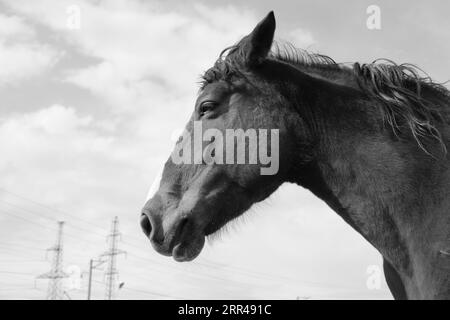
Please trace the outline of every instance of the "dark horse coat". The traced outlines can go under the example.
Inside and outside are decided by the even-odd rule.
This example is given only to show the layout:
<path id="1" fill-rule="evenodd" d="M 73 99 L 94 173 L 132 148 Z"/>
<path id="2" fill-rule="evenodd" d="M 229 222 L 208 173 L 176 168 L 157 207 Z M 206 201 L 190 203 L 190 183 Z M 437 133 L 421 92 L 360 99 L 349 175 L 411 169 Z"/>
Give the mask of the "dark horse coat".
<path id="1" fill-rule="evenodd" d="M 174 163 L 171 158 L 166 163 L 158 191 L 147 202 L 143 210 L 141 224 L 156 251 L 182 261 L 192 260 L 200 253 L 207 235 L 214 233 L 231 220 L 244 213 L 252 204 L 264 200 L 284 182 L 293 182 L 310 190 L 325 202 L 382 254 L 386 278 L 395 299 L 450 299 L 450 176 L 448 150 L 450 135 L 450 93 L 446 88 L 421 75 L 416 67 L 405 64 L 399 65 L 386 61 L 348 67 L 335 63 L 330 57 L 309 54 L 293 48 L 271 50 L 275 28 L 275 16 L 271 13 L 236 45 L 225 50 L 213 67 L 206 72 L 191 120 L 187 124 L 185 134 L 193 134 L 193 121 L 199 121 L 204 128 L 214 128 L 222 132 L 228 129 L 279 129 L 279 171 L 274 175 L 261 175 L 257 165 Z"/>

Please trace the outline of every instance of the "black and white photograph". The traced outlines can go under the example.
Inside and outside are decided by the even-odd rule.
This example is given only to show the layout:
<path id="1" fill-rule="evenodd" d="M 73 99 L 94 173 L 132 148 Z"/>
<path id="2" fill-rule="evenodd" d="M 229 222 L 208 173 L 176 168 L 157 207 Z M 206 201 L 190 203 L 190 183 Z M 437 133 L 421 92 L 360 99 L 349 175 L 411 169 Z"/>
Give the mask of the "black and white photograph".
<path id="1" fill-rule="evenodd" d="M 310 300 L 450 300 L 450 2 L 446 0 L 419 1 L 393 0 L 226 0 L 0 0 L 0 300 L 147 300 L 154 307 L 170 302 L 170 313 L 189 319 L 243 316 L 276 316 L 278 302 L 292 300 L 291 308 L 299 309 Z"/>

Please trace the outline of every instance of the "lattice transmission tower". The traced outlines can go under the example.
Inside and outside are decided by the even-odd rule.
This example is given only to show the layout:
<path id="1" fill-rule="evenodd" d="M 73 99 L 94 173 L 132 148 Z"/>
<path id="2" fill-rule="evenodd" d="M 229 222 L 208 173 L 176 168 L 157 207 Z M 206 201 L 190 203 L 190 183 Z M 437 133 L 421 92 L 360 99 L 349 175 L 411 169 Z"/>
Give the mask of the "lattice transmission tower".
<path id="1" fill-rule="evenodd" d="M 108 236 L 109 246 L 109 250 L 100 256 L 107 258 L 107 267 L 105 271 L 105 276 L 106 280 L 105 287 L 105 300 L 115 300 L 118 287 L 118 283 L 119 273 L 117 269 L 117 256 L 120 254 L 124 254 L 127 252 L 119 249 L 118 245 L 121 234 L 119 231 L 119 221 L 117 215 L 113 221 L 111 227 L 111 232 Z"/>
<path id="2" fill-rule="evenodd" d="M 63 270 L 63 231 L 64 221 L 58 221 L 58 227 L 56 244 L 52 247 L 46 250 L 54 252 L 50 271 L 41 275 L 36 278 L 41 279 L 49 279 L 47 294 L 46 299 L 49 300 L 62 300 L 64 296 L 64 291 L 62 285 L 62 279 L 69 276 Z"/>

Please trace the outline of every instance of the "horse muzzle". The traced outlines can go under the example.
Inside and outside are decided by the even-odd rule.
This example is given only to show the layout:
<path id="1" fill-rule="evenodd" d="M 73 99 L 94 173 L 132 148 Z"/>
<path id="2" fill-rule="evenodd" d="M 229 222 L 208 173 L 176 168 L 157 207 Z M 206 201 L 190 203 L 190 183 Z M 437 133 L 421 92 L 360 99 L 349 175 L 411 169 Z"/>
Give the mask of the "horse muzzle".
<path id="1" fill-rule="evenodd" d="M 153 248 L 159 253 L 166 256 L 172 256 L 175 260 L 180 262 L 185 261 L 190 261 L 196 258 L 200 253 L 203 248 L 205 241 L 205 237 L 201 230 L 192 217 L 187 217 L 181 214 L 173 213 L 169 217 L 164 220 L 156 214 L 144 208 L 142 212 L 140 224 L 144 233 L 149 239 Z"/>

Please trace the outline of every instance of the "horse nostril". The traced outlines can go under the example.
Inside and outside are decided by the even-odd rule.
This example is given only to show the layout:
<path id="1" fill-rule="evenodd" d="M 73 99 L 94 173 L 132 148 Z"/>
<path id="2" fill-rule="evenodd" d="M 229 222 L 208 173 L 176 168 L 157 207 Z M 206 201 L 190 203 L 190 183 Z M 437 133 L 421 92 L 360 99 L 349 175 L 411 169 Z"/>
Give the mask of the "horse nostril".
<path id="1" fill-rule="evenodd" d="M 152 226 L 150 220 L 147 215 L 143 213 L 141 216 L 141 220 L 140 223 L 143 231 L 146 236 L 149 237 L 151 233 L 152 229 Z"/>

